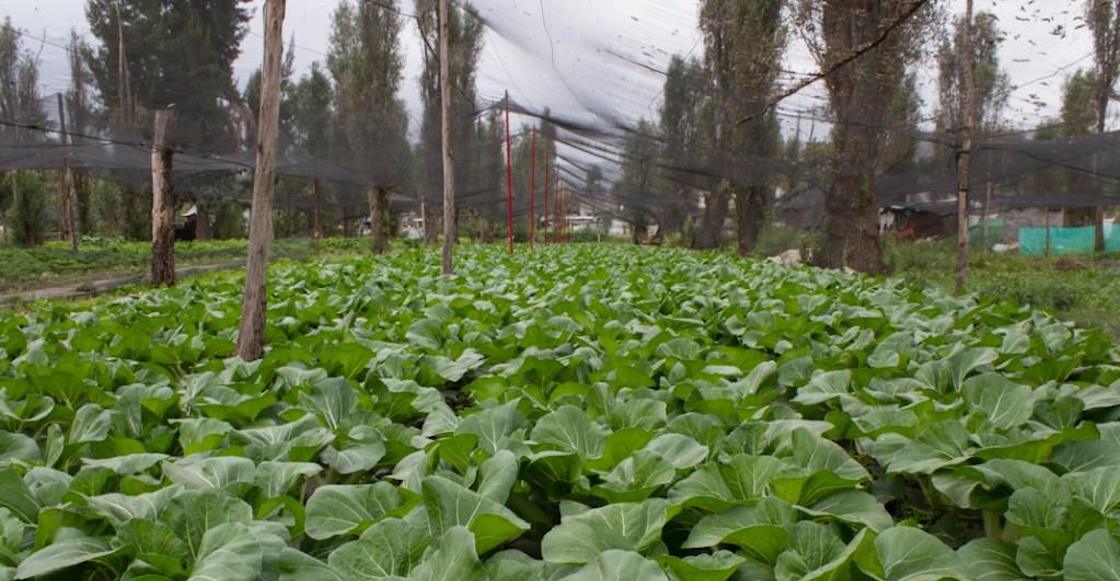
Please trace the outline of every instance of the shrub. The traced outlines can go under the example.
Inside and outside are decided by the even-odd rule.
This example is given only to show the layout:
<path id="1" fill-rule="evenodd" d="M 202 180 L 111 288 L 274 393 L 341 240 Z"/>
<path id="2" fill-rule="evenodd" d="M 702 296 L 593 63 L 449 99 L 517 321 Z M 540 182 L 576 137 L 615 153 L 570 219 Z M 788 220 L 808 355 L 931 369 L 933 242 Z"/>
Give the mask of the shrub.
<path id="1" fill-rule="evenodd" d="M 9 188 L 11 203 L 10 209 L 6 213 L 11 239 L 15 244 L 26 247 L 41 245 L 46 238 L 48 194 L 45 179 L 42 174 L 35 172 L 17 172 L 9 175 L 5 185 Z"/>

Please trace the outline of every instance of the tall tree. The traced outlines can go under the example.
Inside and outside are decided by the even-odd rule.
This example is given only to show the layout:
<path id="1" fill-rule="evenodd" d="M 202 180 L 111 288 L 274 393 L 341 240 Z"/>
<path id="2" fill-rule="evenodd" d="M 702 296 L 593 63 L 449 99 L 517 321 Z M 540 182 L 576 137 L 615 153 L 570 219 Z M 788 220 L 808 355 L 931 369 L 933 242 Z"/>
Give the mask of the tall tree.
<path id="1" fill-rule="evenodd" d="M 815 260 L 822 266 L 837 268 L 847 266 L 866 272 L 880 272 L 884 268 L 879 240 L 876 186 L 886 129 L 881 122 L 881 115 L 894 99 L 908 66 L 918 55 L 921 36 L 918 29 L 930 11 L 926 0 L 798 0 L 796 20 L 810 50 L 822 70 L 836 120 L 832 136 L 835 151 L 829 171 L 831 179 L 825 198 L 824 243 Z"/>
<path id="2" fill-rule="evenodd" d="M 430 209 L 437 204 L 438 197 L 433 194 L 442 190 L 441 134 L 440 111 L 441 106 L 438 46 L 439 38 L 438 0 L 415 0 L 420 35 L 424 46 L 424 66 L 420 81 L 424 109 L 421 131 L 423 158 L 423 179 L 421 187 Z M 475 84 L 484 28 L 480 21 L 458 6 L 450 6 L 448 41 L 450 45 L 451 107 L 452 117 L 456 120 L 452 136 L 452 147 L 457 151 L 468 151 L 472 149 L 472 137 L 476 135 L 473 125 L 477 104 L 477 92 Z M 470 156 L 459 156 L 455 162 L 455 188 L 461 192 L 471 189 L 467 181 L 470 174 L 466 169 Z M 430 211 L 425 235 L 429 243 L 434 241 L 436 234 L 434 212 Z"/>
<path id="3" fill-rule="evenodd" d="M 80 144 L 83 140 L 76 135 L 87 134 L 98 128 L 94 127 L 92 86 L 94 81 L 87 59 L 90 49 L 86 42 L 75 29 L 71 29 L 69 46 L 70 74 L 71 84 L 66 96 L 67 123 L 72 134 L 69 140 L 71 144 Z M 92 231 L 91 214 L 91 202 L 90 198 L 92 185 L 89 175 L 84 172 L 76 170 L 72 172 L 73 185 L 77 199 L 77 218 L 79 230 L 82 234 Z"/>
<path id="4" fill-rule="evenodd" d="M 633 244 L 641 244 L 646 240 L 651 218 L 657 219 L 660 202 L 656 192 L 657 166 L 661 148 L 653 125 L 643 118 L 635 130 L 628 135 L 623 147 L 621 177 L 614 186 L 615 199 L 625 213 L 625 220 L 630 224 Z"/>
<path id="5" fill-rule="evenodd" d="M 701 63 L 694 59 L 686 61 L 677 55 L 671 59 L 667 72 L 660 118 L 660 129 L 663 141 L 661 157 L 667 167 L 663 171 L 666 184 L 671 191 L 670 206 L 664 225 L 668 232 L 681 232 L 695 205 L 699 192 L 712 189 L 712 179 L 700 179 L 709 158 L 714 128 L 710 125 L 712 101 L 709 96 L 706 73 Z"/>
<path id="6" fill-rule="evenodd" d="M 730 179 L 726 189 L 718 188 L 709 202 L 714 210 L 705 215 L 704 230 L 714 230 L 717 245 L 727 203 L 720 198 L 728 191 L 736 197 L 738 248 L 741 254 L 752 251 L 762 227 L 773 189 L 762 180 L 748 178 L 740 169 L 751 160 L 776 154 L 773 120 L 762 112 L 774 89 L 786 45 L 787 30 L 781 21 L 785 0 L 705 0 L 701 7 L 700 23 L 706 43 L 705 63 L 712 80 L 719 111 L 717 152 L 718 166 L 726 169 Z"/>
<path id="7" fill-rule="evenodd" d="M 239 57 L 241 43 L 247 33 L 251 9 L 241 0 L 87 0 L 86 13 L 92 32 L 101 45 L 92 52 L 91 67 L 100 95 L 118 95 L 121 86 L 120 49 L 124 46 L 126 70 L 134 103 L 148 112 L 174 104 L 178 121 L 174 137 L 177 145 L 213 151 L 229 151 L 235 141 L 230 121 L 229 102 L 238 100 L 231 65 Z M 106 99 L 111 110 L 126 106 L 118 100 Z M 150 119 L 141 120 L 140 127 L 151 127 Z"/>
<path id="8" fill-rule="evenodd" d="M 1108 103 L 1115 97 L 1114 88 L 1120 73 L 1120 0 L 1086 0 L 1086 21 L 1093 35 L 1094 45 L 1094 70 L 1096 83 L 1094 90 L 1097 131 L 1104 132 L 1107 120 Z"/>
<path id="9" fill-rule="evenodd" d="M 1062 90 L 1062 105 L 1059 125 L 1036 134 L 1037 139 L 1050 139 L 1082 137 L 1096 132 L 1098 125 L 1098 114 L 1096 106 L 1096 99 L 1098 84 L 1095 71 L 1080 69 L 1065 79 Z M 1104 189 L 1105 183 L 1086 172 L 1074 172 L 1065 168 L 1053 167 L 1039 170 L 1043 175 L 1036 182 L 1039 187 L 1047 187 L 1055 189 L 1039 189 L 1038 193 L 1062 191 L 1068 194 L 1083 195 Z M 1098 226 L 1099 242 L 1102 246 L 1098 250 L 1103 248 L 1103 214 L 1093 207 L 1069 208 L 1064 212 L 1065 226 Z M 1095 166 L 1098 162 L 1094 156 L 1089 163 Z"/>
<path id="10" fill-rule="evenodd" d="M 1079 69 L 1065 80 L 1062 91 L 1061 124 L 1058 130 L 1059 135 L 1067 138 L 1087 135 L 1094 132 L 1098 125 L 1098 112 L 1096 106 L 1096 92 L 1098 84 L 1095 71 L 1087 71 L 1083 69 Z"/>
<path id="11" fill-rule="evenodd" d="M 6 18 L 0 30 L 0 119 L 18 124 L 35 125 L 47 125 L 47 117 L 42 109 L 39 91 L 39 71 L 37 57 L 22 48 L 19 31 L 12 26 L 10 18 Z M 31 246 L 43 243 L 46 215 L 46 193 L 40 176 L 22 172 L 10 172 L 0 186 L 0 217 L 11 229 L 15 241 L 22 245 Z M 43 133 L 33 130 L 3 125 L 0 129 L 0 143 L 25 144 L 43 140 Z"/>
<path id="12" fill-rule="evenodd" d="M 1005 105 L 1010 94 L 1010 78 L 1003 68 L 999 58 L 999 49 L 1005 38 L 994 14 L 982 11 L 975 14 L 972 20 L 972 36 L 970 64 L 973 70 L 976 84 L 978 120 L 976 131 L 982 133 L 999 125 Z M 965 95 L 966 77 L 964 39 L 966 19 L 963 15 L 954 19 L 950 32 L 943 31 L 937 55 L 938 71 L 938 91 L 940 106 L 937 116 L 938 130 L 952 132 L 964 126 L 966 119 Z"/>
<path id="13" fill-rule="evenodd" d="M 369 194 L 373 236 L 372 251 L 380 254 L 387 249 L 388 204 L 390 191 L 402 187 L 409 176 L 410 147 L 407 141 L 408 121 L 405 105 L 399 97 L 403 63 L 399 39 L 402 25 L 400 18 L 392 3 L 380 4 L 343 0 L 335 11 L 327 63 L 335 83 L 336 103 L 341 127 L 353 160 L 368 171 L 370 181 L 376 185 Z"/>
<path id="14" fill-rule="evenodd" d="M 87 54 L 95 85 L 108 110 L 113 135 L 124 139 L 151 138 L 153 111 L 175 105 L 177 122 L 168 139 L 170 146 L 219 153 L 231 153 L 240 148 L 242 129 L 233 121 L 249 115 L 237 115 L 241 99 L 234 82 L 232 65 L 239 56 L 252 11 L 245 0 L 86 0 L 86 15 L 91 31 L 99 42 Z M 141 183 L 126 182 L 123 188 L 126 237 L 136 240 L 146 239 L 149 233 L 147 205 L 151 198 L 143 193 Z"/>
<path id="15" fill-rule="evenodd" d="M 6 17 L 0 31 L 0 116 L 3 120 L 28 125 L 41 125 L 46 123 L 47 117 L 42 108 L 41 96 L 39 92 L 39 63 L 34 54 L 23 49 L 21 43 L 21 34 L 11 23 L 10 17 Z M 28 143 L 42 139 L 42 134 L 36 131 L 5 125 L 0 127 L 0 142 L 9 143 Z"/>
<path id="16" fill-rule="evenodd" d="M 884 117 L 889 128 L 886 135 L 880 162 L 880 171 L 884 173 L 899 173 L 913 169 L 918 155 L 918 141 L 913 137 L 918 133 L 923 103 L 917 84 L 917 71 L 909 71 L 904 77 Z"/>
<path id="17" fill-rule="evenodd" d="M 1086 20 L 1093 34 L 1094 44 L 1096 127 L 1098 133 L 1103 133 L 1106 127 L 1109 102 L 1115 97 L 1115 85 L 1120 74 L 1120 0 L 1087 0 L 1086 13 Z M 1104 208 L 1099 205 L 1095 210 L 1096 239 L 1095 248 L 1098 252 L 1106 250 L 1103 230 Z"/>

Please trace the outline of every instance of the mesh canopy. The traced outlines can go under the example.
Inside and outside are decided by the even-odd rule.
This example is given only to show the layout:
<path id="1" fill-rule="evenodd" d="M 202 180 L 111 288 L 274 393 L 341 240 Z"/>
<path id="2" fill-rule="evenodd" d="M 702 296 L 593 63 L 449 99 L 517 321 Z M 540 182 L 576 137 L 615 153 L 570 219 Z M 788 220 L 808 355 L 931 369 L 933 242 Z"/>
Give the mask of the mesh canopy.
<path id="1" fill-rule="evenodd" d="M 456 3 L 465 21 L 481 30 L 477 73 L 469 87 L 456 87 L 456 97 L 469 100 L 469 110 L 455 117 L 467 135 L 457 145 L 459 206 L 487 218 L 502 217 L 507 194 L 503 114 L 508 105 L 512 127 L 514 216 L 519 223 L 548 214 L 543 199 L 562 184 L 569 201 L 597 215 L 631 221 L 639 214 L 656 223 L 678 214 L 696 217 L 703 211 L 705 195 L 722 187 L 771 189 L 779 212 L 820 214 L 834 161 L 824 144 L 839 125 L 820 81 L 749 114 L 772 126 L 778 145 L 768 152 L 718 156 L 704 140 L 682 144 L 668 133 L 666 82 L 675 61 L 703 63 L 707 46 L 699 25 L 702 3 L 673 0 L 573 0 L 561 3 L 538 0 L 474 0 Z M 438 178 L 423 87 L 432 59 L 426 1 L 380 0 L 365 5 L 400 28 L 400 96 L 408 144 L 404 148 L 376 131 L 358 147 L 334 118 L 343 108 L 333 42 L 338 33 L 331 23 L 336 1 L 316 0 L 294 6 L 287 27 L 296 42 L 287 44 L 292 115 L 315 116 L 299 109 L 317 106 L 332 128 L 315 145 L 315 124 L 285 126 L 277 174 L 288 179 L 329 181 L 357 211 L 365 205 L 364 190 L 391 187 L 401 208 L 415 210 L 420 199 L 438 204 Z M 130 129 L 122 129 L 118 94 L 100 94 L 92 78 L 85 80 L 87 107 L 75 116 L 74 78 L 58 61 L 75 55 L 62 30 L 35 27 L 39 22 L 15 21 L 26 49 L 38 39 L 51 67 L 43 76 L 37 110 L 0 119 L 0 171 L 80 169 L 146 180 L 150 162 L 145 125 L 151 112 L 142 109 Z M 991 189 L 983 210 L 1032 207 L 1089 207 L 1112 203 L 1120 140 L 1116 132 L 1047 141 L 1017 129 L 978 140 L 972 163 L 972 189 Z M 1060 75 L 1085 59 L 1092 43 L 1087 34 L 1071 35 L 1060 49 L 1041 50 L 1031 40 L 1061 24 L 1072 30 L 1078 18 L 1068 10 L 1010 1 L 987 7 L 1006 22 L 1002 61 L 1013 82 L 1005 113 L 1025 129 L 1059 113 Z M 951 199 L 956 188 L 954 131 L 935 130 L 936 72 L 928 57 L 915 66 L 919 114 L 901 125 L 879 118 L 877 128 L 907 154 L 880 168 L 876 194 L 881 205 L 913 205 Z M 246 175 L 254 167 L 252 82 L 244 73 L 261 54 L 259 3 L 249 3 L 241 43 L 244 54 L 226 74 L 233 90 L 213 103 L 222 118 L 182 119 L 184 133 L 201 124 L 224 139 L 179 143 L 174 169 L 177 176 Z M 775 96 L 814 78 L 820 68 L 798 34 L 791 34 L 772 89 Z M 158 81 L 159 103 L 186 101 L 201 85 L 184 74 Z M 296 101 L 294 94 L 319 73 L 331 94 L 324 101 Z M 71 145 L 63 144 L 54 90 L 65 87 Z M 85 25 L 78 33 L 95 54 L 116 54 L 96 37 L 98 25 Z M 684 87 L 693 100 L 710 99 L 713 87 L 702 79 Z M 718 140 L 745 129 L 738 124 L 712 132 Z M 526 150 L 535 134 L 542 150 L 533 162 Z M 144 77 L 134 89 L 139 93 L 150 90 Z M 642 179 L 635 179 L 633 167 L 644 168 Z"/>

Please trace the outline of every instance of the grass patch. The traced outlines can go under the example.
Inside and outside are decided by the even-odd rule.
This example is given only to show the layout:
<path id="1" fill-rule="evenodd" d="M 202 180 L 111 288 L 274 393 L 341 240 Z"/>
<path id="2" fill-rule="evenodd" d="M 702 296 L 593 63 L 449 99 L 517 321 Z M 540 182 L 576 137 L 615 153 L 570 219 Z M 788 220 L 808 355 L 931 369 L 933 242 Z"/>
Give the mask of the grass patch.
<path id="1" fill-rule="evenodd" d="M 1116 337 L 1120 337 L 1120 256 L 1114 253 L 1091 256 L 1065 257 L 1026 256 L 973 251 L 970 262 L 970 274 L 967 289 L 986 297 L 999 298 L 1041 309 L 1084 326 L 1101 329 Z M 886 256 L 896 276 L 919 283 L 951 290 L 955 285 L 956 241 L 946 240 L 929 243 L 894 242 L 887 245 Z"/>

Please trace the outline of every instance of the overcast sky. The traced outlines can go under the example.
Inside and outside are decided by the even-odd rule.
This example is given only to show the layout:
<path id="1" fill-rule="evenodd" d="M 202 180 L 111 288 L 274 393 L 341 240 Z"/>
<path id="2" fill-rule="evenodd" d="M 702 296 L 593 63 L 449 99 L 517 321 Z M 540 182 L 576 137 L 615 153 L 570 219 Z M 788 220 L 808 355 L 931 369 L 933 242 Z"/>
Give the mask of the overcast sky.
<path id="1" fill-rule="evenodd" d="M 508 89 L 513 98 L 535 109 L 551 108 L 554 113 L 586 121 L 636 123 L 641 117 L 656 118 L 665 67 L 672 54 L 702 55 L 696 4 L 687 0 L 473 0 L 488 24 L 478 82 L 482 103 L 494 102 Z M 1083 0 L 976 0 L 976 9 L 995 12 L 1007 37 L 1001 49 L 1002 62 L 1016 88 L 1005 116 L 1016 126 L 1029 127 L 1059 113 L 1062 80 L 1079 66 L 1091 66 L 1092 35 L 1080 26 Z M 64 89 L 69 83 L 65 51 L 50 44 L 65 44 L 71 26 L 89 36 L 84 13 L 85 0 L 0 0 L 0 15 L 10 15 L 14 26 L 51 43 L 46 45 L 29 38 L 27 46 L 41 53 L 43 93 L 48 94 Z M 331 14 L 339 0 L 289 0 L 285 36 L 295 32 L 298 75 L 304 73 L 313 61 L 324 60 L 329 38 Z M 421 67 L 421 51 L 414 21 L 406 17 L 403 42 L 406 56 L 404 95 L 415 122 L 420 110 L 417 81 Z M 234 72 L 241 82 L 260 64 L 262 52 L 261 0 L 253 2 L 256 12 Z M 783 103 L 780 110 L 789 116 L 820 105 L 824 88 L 816 87 Z M 803 46 L 796 41 L 788 53 L 786 68 L 795 72 L 811 73 L 816 67 Z M 922 91 L 928 110 L 936 106 L 933 62 L 922 64 Z M 413 11 L 413 0 L 397 0 L 402 12 Z M 944 0 L 952 10 L 963 10 L 964 0 Z"/>

